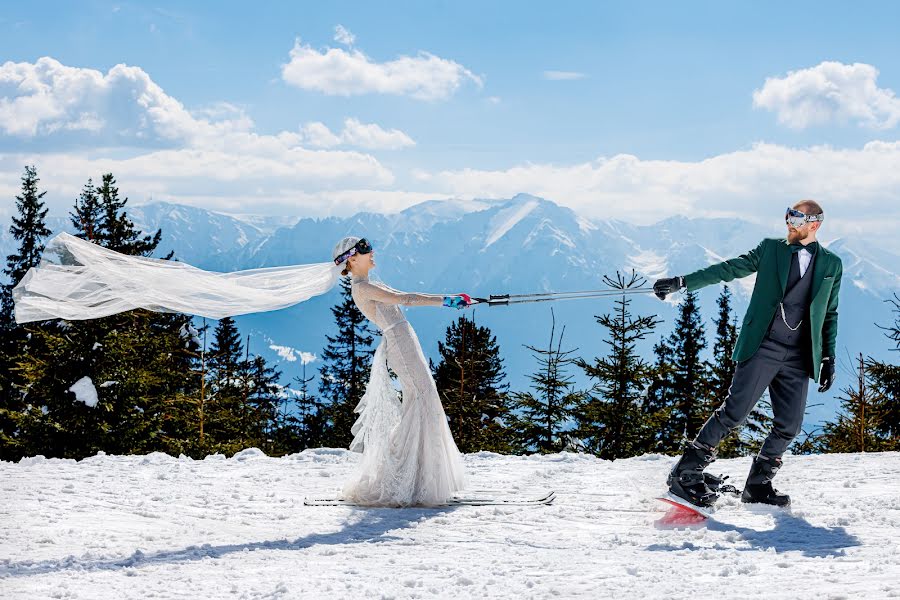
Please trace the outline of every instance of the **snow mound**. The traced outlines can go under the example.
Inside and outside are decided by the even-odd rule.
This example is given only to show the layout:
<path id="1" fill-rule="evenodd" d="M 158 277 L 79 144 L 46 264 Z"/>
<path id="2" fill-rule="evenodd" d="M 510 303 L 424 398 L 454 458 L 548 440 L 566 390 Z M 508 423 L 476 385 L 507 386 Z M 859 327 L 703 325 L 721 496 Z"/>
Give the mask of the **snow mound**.
<path id="1" fill-rule="evenodd" d="M 80 379 L 68 389 L 76 395 L 76 401 L 79 401 L 90 407 L 95 407 L 98 401 L 98 394 L 96 389 L 94 386 L 90 377 L 85 376 Z"/>
<path id="2" fill-rule="evenodd" d="M 264 452 L 258 448 L 252 447 L 240 451 L 234 454 L 232 459 L 241 462 L 263 458 L 268 458 Z"/>

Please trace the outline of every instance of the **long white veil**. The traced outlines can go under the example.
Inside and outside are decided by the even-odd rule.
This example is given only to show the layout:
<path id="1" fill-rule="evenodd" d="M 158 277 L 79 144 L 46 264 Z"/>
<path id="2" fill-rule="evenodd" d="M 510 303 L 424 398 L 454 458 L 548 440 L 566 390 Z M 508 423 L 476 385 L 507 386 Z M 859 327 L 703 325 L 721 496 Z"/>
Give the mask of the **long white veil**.
<path id="1" fill-rule="evenodd" d="M 160 312 L 178 312 L 218 319 L 229 316 L 280 309 L 327 292 L 336 284 L 342 267 L 330 262 L 254 269 L 225 273 L 206 271 L 182 262 L 121 254 L 62 232 L 47 243 L 38 267 L 31 268 L 13 290 L 16 323 L 55 319 L 80 320 L 97 318 L 139 308 Z"/>

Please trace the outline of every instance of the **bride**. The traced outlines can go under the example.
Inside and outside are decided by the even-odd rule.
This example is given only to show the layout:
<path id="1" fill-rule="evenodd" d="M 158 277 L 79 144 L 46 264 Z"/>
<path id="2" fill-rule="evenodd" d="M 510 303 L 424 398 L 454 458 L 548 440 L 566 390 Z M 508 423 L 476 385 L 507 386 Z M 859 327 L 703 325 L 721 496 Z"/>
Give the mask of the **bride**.
<path id="1" fill-rule="evenodd" d="M 351 295 L 362 313 L 382 331 L 382 340 L 375 353 L 368 388 L 356 409 L 361 415 L 353 427 L 354 438 L 350 449 L 363 452 L 357 472 L 344 487 L 344 497 L 356 503 L 377 506 L 437 505 L 445 502 L 465 485 L 461 457 L 455 445 L 432 377 L 415 333 L 405 318 L 399 305 L 421 305 L 466 308 L 472 301 L 466 294 L 447 296 L 403 293 L 367 278 L 374 265 L 372 246 L 364 239 L 349 236 L 338 243 L 329 262 L 254 269 L 225 273 L 206 271 L 182 262 L 122 254 L 62 232 L 47 243 L 38 267 L 31 268 L 13 290 L 17 324 L 54 319 L 80 320 L 97 318 L 139 308 L 162 312 L 178 312 L 213 318 L 280 309 L 330 291 L 341 276 L 352 275 Z M 403 391 L 403 403 L 399 402 L 387 366 L 397 374 Z"/>
<path id="2" fill-rule="evenodd" d="M 369 281 L 369 273 L 375 266 L 373 247 L 364 239 L 349 236 L 339 242 L 333 252 L 335 264 L 342 267 L 342 275 L 351 275 L 351 295 L 359 310 L 382 331 L 382 341 L 375 353 L 369 384 L 357 410 L 361 415 L 353 428 L 354 438 L 351 449 L 363 452 L 357 472 L 343 487 L 344 499 L 360 504 L 383 506 L 438 505 L 465 486 L 461 456 L 452 437 L 436 387 L 416 334 L 400 309 L 400 305 L 445 306 L 464 308 L 472 302 L 466 294 L 451 296 L 399 292 L 381 283 Z M 398 401 L 387 371 L 388 366 L 397 374 L 403 393 L 402 405 Z"/>

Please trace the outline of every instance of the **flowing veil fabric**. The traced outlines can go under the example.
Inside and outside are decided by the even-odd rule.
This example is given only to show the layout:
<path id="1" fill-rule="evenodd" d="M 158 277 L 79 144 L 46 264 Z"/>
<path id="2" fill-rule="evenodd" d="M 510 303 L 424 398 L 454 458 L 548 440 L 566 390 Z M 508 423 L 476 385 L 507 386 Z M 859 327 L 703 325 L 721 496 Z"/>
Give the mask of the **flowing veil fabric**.
<path id="1" fill-rule="evenodd" d="M 62 232 L 47 243 L 38 267 L 30 269 L 13 290 L 16 323 L 54 319 L 79 320 L 98 318 L 138 308 L 161 312 L 179 312 L 219 319 L 228 316 L 281 309 L 327 292 L 336 284 L 341 268 L 330 262 L 254 269 L 225 273 L 206 271 L 181 262 L 122 254 Z"/>

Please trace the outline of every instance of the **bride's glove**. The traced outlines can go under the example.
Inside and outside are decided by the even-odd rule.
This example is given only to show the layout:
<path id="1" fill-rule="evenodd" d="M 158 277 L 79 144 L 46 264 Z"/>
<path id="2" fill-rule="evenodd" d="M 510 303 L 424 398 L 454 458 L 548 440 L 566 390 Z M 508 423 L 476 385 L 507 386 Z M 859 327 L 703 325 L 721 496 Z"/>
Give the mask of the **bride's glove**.
<path id="1" fill-rule="evenodd" d="M 459 295 L 448 296 L 444 296 L 443 301 L 443 306 L 460 309 L 466 308 L 472 304 L 472 300 L 470 296 L 466 294 L 457 294 Z"/>

